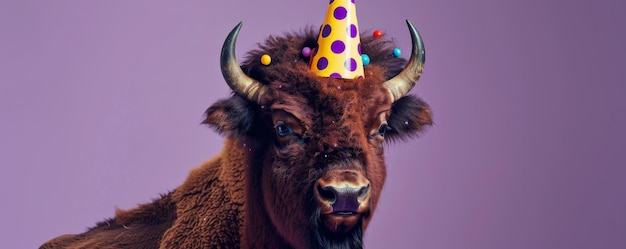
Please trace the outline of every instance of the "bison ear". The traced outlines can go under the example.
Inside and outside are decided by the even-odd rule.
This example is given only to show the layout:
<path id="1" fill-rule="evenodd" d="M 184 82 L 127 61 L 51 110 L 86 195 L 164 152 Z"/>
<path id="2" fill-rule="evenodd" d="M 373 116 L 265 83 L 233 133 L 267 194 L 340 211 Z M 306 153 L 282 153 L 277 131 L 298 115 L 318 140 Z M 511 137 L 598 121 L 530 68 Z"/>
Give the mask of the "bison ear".
<path id="1" fill-rule="evenodd" d="M 209 107 L 205 113 L 205 118 L 202 122 L 202 124 L 206 124 L 215 129 L 218 133 L 233 136 L 246 135 L 255 131 L 259 121 L 258 112 L 253 111 L 258 109 L 257 105 L 237 96 L 232 96 L 234 97 L 220 100 Z"/>
<path id="2" fill-rule="evenodd" d="M 392 104 L 391 113 L 387 121 L 387 122 L 391 129 L 385 134 L 385 139 L 389 141 L 402 140 L 413 137 L 420 134 L 422 132 L 433 123 L 431 110 L 427 103 L 421 99 L 411 95 L 407 95 L 397 100 Z"/>

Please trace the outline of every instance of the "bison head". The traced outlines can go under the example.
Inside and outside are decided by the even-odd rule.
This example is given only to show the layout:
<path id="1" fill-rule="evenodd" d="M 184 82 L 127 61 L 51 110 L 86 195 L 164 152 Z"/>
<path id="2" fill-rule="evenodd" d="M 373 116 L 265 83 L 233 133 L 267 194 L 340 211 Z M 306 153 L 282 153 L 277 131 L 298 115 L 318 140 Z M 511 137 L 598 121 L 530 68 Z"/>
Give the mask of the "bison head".
<path id="1" fill-rule="evenodd" d="M 362 232 L 369 222 L 374 211 L 386 178 L 386 167 L 383 154 L 384 142 L 413 137 L 432 123 L 430 107 L 419 98 L 406 94 L 416 83 L 422 72 L 425 57 L 422 39 L 411 23 L 407 21 L 413 41 L 412 55 L 409 61 L 391 56 L 393 46 L 389 40 L 362 37 L 362 50 L 370 56 L 371 62 L 365 69 L 365 77 L 351 80 L 319 77 L 309 71 L 308 59 L 300 52 L 303 47 L 315 47 L 317 33 L 310 29 L 301 33 L 269 38 L 257 50 L 251 51 L 241 67 L 236 61 L 234 51 L 241 23 L 229 34 L 222 49 L 221 62 L 224 78 L 235 94 L 231 98 L 219 101 L 207 110 L 205 123 L 248 148 L 241 167 L 247 167 L 246 205 L 251 209 L 262 210 L 256 213 L 247 212 L 246 220 L 267 221 L 268 225 L 244 223 L 249 226 L 268 227 L 294 248 L 362 248 Z M 272 63 L 264 66 L 259 59 L 264 54 L 272 55 Z M 266 232 L 259 232 L 263 237 Z"/>

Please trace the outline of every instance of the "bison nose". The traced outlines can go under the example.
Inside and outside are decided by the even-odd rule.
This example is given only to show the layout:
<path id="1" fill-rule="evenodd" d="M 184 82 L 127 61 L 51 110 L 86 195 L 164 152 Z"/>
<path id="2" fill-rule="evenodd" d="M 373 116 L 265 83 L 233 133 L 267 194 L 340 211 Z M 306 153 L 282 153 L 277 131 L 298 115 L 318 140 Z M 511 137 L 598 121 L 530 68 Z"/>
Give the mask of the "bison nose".
<path id="1" fill-rule="evenodd" d="M 368 204 L 370 193 L 370 185 L 368 180 L 356 171 L 343 170 L 341 171 L 330 171 L 323 177 L 316 182 L 315 195 L 322 206 L 324 214 L 346 215 L 350 215 L 363 212 L 368 208 Z"/>
<path id="2" fill-rule="evenodd" d="M 334 186 L 326 186 L 324 187 L 320 186 L 316 189 L 319 192 L 320 200 L 326 204 L 332 207 L 333 213 L 338 214 L 350 214 L 358 212 L 360 205 L 366 200 L 369 195 L 369 186 L 365 186 L 357 187 L 346 186 L 338 188 Z"/>

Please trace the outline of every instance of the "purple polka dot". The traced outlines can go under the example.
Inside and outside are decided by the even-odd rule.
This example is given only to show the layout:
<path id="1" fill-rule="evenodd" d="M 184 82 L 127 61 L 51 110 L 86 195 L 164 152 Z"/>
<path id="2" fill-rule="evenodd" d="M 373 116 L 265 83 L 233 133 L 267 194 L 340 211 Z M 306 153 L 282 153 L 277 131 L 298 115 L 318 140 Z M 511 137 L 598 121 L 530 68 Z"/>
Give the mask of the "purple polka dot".
<path id="1" fill-rule="evenodd" d="M 333 78 L 342 78 L 342 76 L 338 73 L 333 73 L 328 77 Z"/>
<path id="2" fill-rule="evenodd" d="M 343 41 L 337 40 L 331 44 L 331 48 L 332 52 L 336 53 L 337 54 L 342 53 L 345 49 L 345 45 Z"/>
<path id="3" fill-rule="evenodd" d="M 351 0 L 352 3 L 355 3 L 355 0 Z M 331 0 L 331 2 L 333 1 L 335 0 Z"/>
<path id="4" fill-rule="evenodd" d="M 339 6 L 341 7 L 337 7 L 334 11 L 334 17 L 338 20 L 343 20 L 347 15 L 347 10 L 343 7 Z"/>
<path id="5" fill-rule="evenodd" d="M 362 44 L 358 43 L 357 47 L 359 55 L 362 55 L 361 49 L 361 45 Z"/>
<path id="6" fill-rule="evenodd" d="M 355 59 L 351 58 L 347 60 L 346 60 L 344 64 L 345 68 L 353 72 L 354 71 L 356 71 L 357 67 L 357 63 Z"/>
<path id="7" fill-rule="evenodd" d="M 317 65 L 318 70 L 322 70 L 326 68 L 328 65 L 328 59 L 326 57 L 322 57 L 318 60 Z"/>
<path id="8" fill-rule="evenodd" d="M 328 24 L 327 24 L 323 27 L 322 32 L 322 37 L 326 38 L 327 37 L 330 35 L 332 27 Z"/>
<path id="9" fill-rule="evenodd" d="M 335 0 L 330 0 L 329 4 L 333 3 L 334 1 Z M 354 1 L 355 0 L 353 0 L 353 1 Z"/>
<path id="10" fill-rule="evenodd" d="M 353 39 L 354 38 L 357 36 L 357 29 L 356 25 L 352 24 L 350 26 L 350 35 Z"/>

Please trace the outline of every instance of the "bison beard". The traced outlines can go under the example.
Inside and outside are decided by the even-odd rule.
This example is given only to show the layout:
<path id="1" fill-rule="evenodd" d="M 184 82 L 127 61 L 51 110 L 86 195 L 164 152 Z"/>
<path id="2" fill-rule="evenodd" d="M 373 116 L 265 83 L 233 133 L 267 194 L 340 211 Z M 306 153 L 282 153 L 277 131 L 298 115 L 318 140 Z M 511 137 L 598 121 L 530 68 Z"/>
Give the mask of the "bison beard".
<path id="1" fill-rule="evenodd" d="M 399 141 L 416 136 L 433 123 L 430 107 L 420 98 L 408 95 L 397 98 L 398 91 L 391 98 L 388 82 L 403 70 L 406 60 L 392 56 L 393 44 L 388 40 L 362 37 L 362 50 L 371 57 L 371 63 L 365 69 L 365 79 L 350 80 L 322 78 L 309 72 L 308 59 L 301 54 L 302 47 L 315 47 L 318 32 L 308 29 L 301 33 L 268 38 L 258 49 L 250 52 L 240 68 L 243 72 L 263 89 L 263 94 L 246 94 L 234 89 L 235 94 L 229 98 L 218 101 L 207 109 L 205 123 L 227 138 L 223 151 L 213 159 L 192 170 L 184 183 L 173 191 L 151 202 L 126 211 L 117 210 L 115 217 L 99 223 L 82 234 L 60 236 L 44 244 L 40 248 L 260 248 L 363 249 L 363 234 L 375 210 L 386 176 L 383 149 L 383 142 Z M 346 213 L 357 221 L 334 231 L 333 219 L 341 220 Z M 263 66 L 259 60 L 261 54 L 271 54 L 272 64 Z M 347 211 L 335 207 L 332 198 L 341 198 Z M 329 197 L 324 191 L 335 194 Z"/>
<path id="2" fill-rule="evenodd" d="M 326 230 L 319 229 L 315 229 L 311 231 L 313 240 L 311 242 L 310 248 L 321 249 L 363 249 L 362 232 L 363 229 L 360 221 L 359 224 L 353 230 L 346 234 L 339 236 L 327 233 Z"/>

